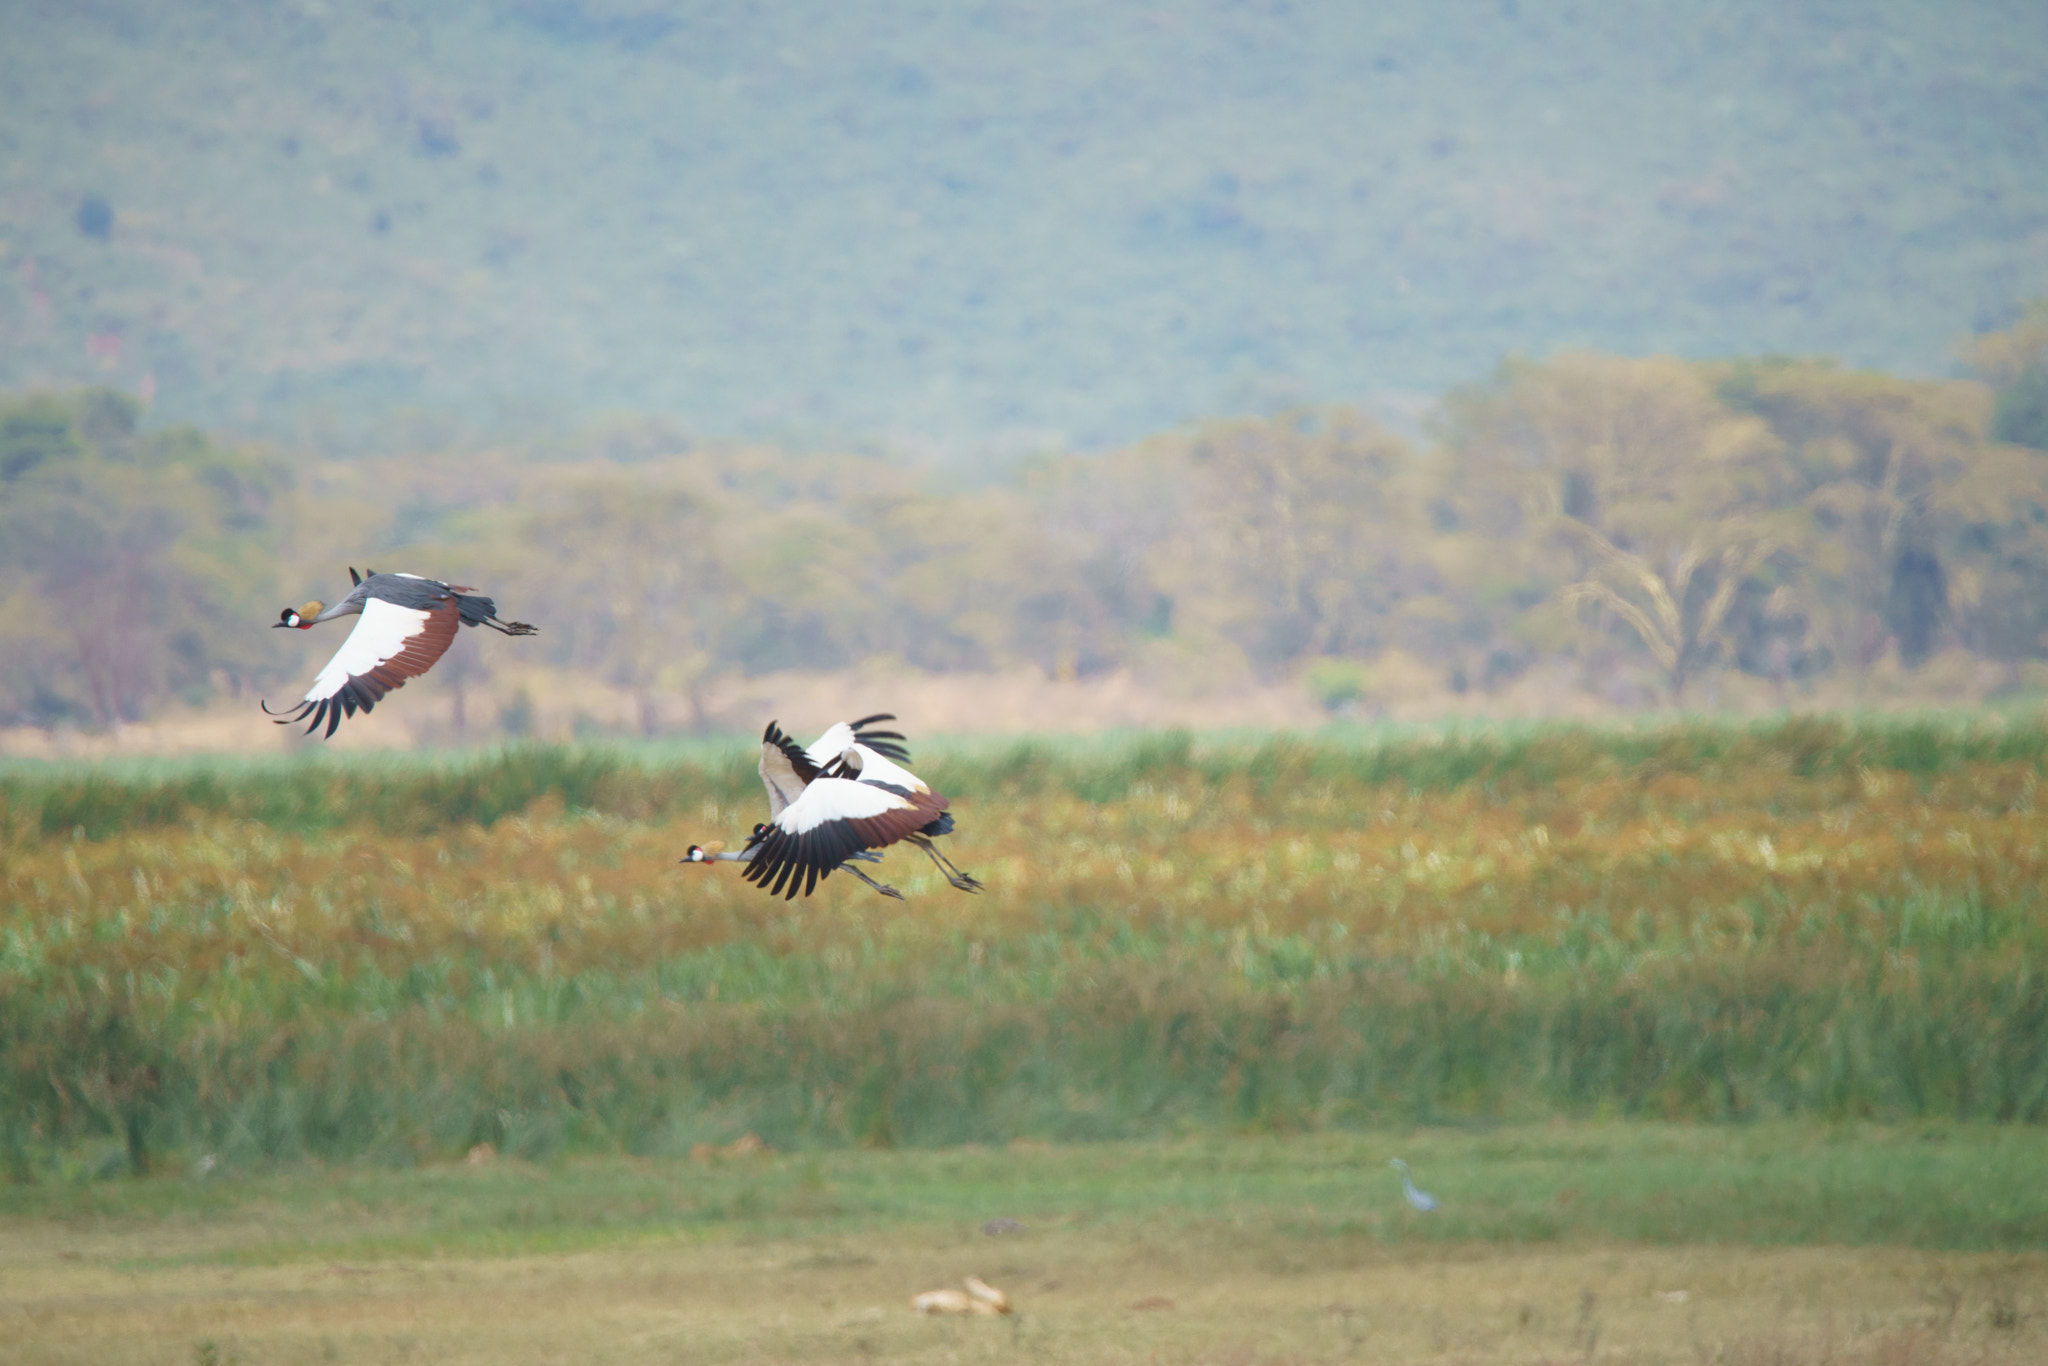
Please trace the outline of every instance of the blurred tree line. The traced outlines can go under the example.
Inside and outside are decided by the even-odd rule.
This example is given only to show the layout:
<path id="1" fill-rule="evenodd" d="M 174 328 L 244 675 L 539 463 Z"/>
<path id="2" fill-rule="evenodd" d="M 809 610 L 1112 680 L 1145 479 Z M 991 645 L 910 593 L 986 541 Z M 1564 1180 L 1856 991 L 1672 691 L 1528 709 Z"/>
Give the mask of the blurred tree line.
<path id="1" fill-rule="evenodd" d="M 190 428 L 143 434 L 137 401 L 109 390 L 60 397 L 44 394 L 0 402 L 0 723 L 77 721 L 102 727 L 136 718 L 167 697 L 200 701 L 218 692 L 240 693 L 262 672 L 268 653 L 251 625 L 261 621 L 283 530 L 291 513 L 289 467 L 261 453 L 224 450 Z"/>
<path id="2" fill-rule="evenodd" d="M 1910 380 L 1791 358 L 1703 363 L 1580 352 L 1506 363 L 1491 379 L 1447 395 L 1426 446 L 1414 446 L 1352 410 L 1303 411 L 1179 430 L 1109 454 L 1042 459 L 982 487 L 950 483 L 871 455 L 798 455 L 756 446 L 699 445 L 657 426 L 617 427 L 575 449 L 312 464 L 221 446 L 190 429 L 143 433 L 134 402 L 106 391 L 0 400 L 0 723 L 111 725 L 167 700 L 291 687 L 304 662 L 278 654 L 265 628 L 283 604 L 339 596 L 346 566 L 402 568 L 477 584 L 544 631 L 522 657 L 624 689 L 650 731 L 680 702 L 693 723 L 707 723 L 707 687 L 724 674 L 846 667 L 878 656 L 932 671 L 1035 665 L 1063 678 L 1135 666 L 1162 680 L 1303 675 L 1332 703 L 1357 695 L 1363 666 L 1396 656 L 1458 690 L 1499 688 L 1539 661 L 1568 661 L 1589 687 L 1620 672 L 1651 673 L 1671 699 L 1722 669 L 1790 682 L 1958 649 L 2010 664 L 2048 657 L 2048 306 L 1968 351 L 1981 380 Z M 463 651 L 443 666 L 458 698 L 486 667 L 485 652 Z"/>

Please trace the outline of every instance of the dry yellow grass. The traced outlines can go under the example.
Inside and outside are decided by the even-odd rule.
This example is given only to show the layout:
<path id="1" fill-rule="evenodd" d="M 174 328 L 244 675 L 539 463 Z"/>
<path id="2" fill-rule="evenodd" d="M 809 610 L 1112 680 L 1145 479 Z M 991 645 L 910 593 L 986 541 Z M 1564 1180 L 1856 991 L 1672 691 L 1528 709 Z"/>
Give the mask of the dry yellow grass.
<path id="1" fill-rule="evenodd" d="M 1040 927 L 1044 906 L 1115 906 L 1124 924 L 1205 923 L 1268 935 L 1340 936 L 1377 954 L 1480 953 L 1502 936 L 1559 934 L 1560 907 L 1600 909 L 1601 931 L 1705 953 L 1747 953 L 1798 928 L 1758 918 L 1762 903 L 1825 909 L 1831 934 L 1881 903 L 1939 890 L 2015 907 L 2048 880 L 2032 765 L 1987 763 L 1928 782 L 1872 769 L 1804 778 L 1767 764 L 1712 776 L 1645 770 L 1494 791 L 1476 784 L 1434 793 L 1313 779 L 1266 792 L 1243 773 L 1212 783 L 1191 772 L 1140 785 L 1114 803 L 1053 793 L 961 803 L 951 855 L 990 886 L 979 898 L 953 897 L 915 853 L 893 853 L 883 872 L 913 898 L 889 903 L 843 877 L 794 904 L 766 896 L 726 867 L 678 867 L 691 842 L 738 838 L 765 812 L 755 793 L 660 818 L 567 818 L 552 797 L 493 827 L 410 834 L 352 826 L 305 836 L 227 819 L 129 831 L 98 841 L 31 840 L 10 851 L 0 893 L 15 902 L 18 933 L 46 965 L 208 973 L 242 960 L 276 964 L 295 954 L 329 972 L 376 960 L 391 972 L 423 959 L 483 954 L 561 972 L 639 964 L 721 943 L 748 942 L 777 954 L 886 942 L 901 948 L 950 943 L 956 935 L 1009 942 Z"/>
<path id="2" fill-rule="evenodd" d="M 902 1361 L 1183 1362 L 1728 1363 L 2016 1366 L 2048 1359 L 2048 1256 L 1835 1248 L 1407 1246 L 1298 1242 L 1229 1226 L 1179 1228 L 1170 1237 L 1053 1219 L 993 1241 L 970 1228 L 915 1226 L 875 1234 L 666 1241 L 552 1256 L 328 1261 L 237 1267 L 221 1259 L 244 1241 L 274 1241 L 282 1230 L 258 1216 L 236 1224 L 121 1229 L 17 1220 L 0 1227 L 0 1342 L 20 1365 L 221 1362 L 761 1362 Z M 911 1311 L 911 1294 L 973 1273 L 987 1277 L 1016 1301 L 1016 1318 L 931 1320 Z"/>

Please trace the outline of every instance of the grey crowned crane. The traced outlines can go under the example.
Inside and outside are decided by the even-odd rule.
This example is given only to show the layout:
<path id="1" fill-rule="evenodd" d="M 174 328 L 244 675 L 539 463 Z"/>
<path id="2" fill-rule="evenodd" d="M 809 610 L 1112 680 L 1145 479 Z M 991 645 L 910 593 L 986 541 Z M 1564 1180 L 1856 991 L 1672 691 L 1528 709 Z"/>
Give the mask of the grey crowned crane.
<path id="1" fill-rule="evenodd" d="M 722 845 L 692 846 L 684 862 L 740 861 L 749 864 L 744 878 L 788 899 L 813 891 L 820 879 L 843 867 L 879 893 L 900 899 L 901 892 L 872 880 L 851 863 L 879 861 L 874 851 L 902 841 L 923 849 L 957 890 L 978 893 L 983 885 L 954 866 L 931 841 L 955 828 L 945 798 L 895 761 L 909 759 L 901 733 L 874 729 L 893 715 L 880 714 L 833 726 L 806 751 L 771 722 L 763 734 L 760 773 L 770 801 L 770 821 L 757 825 L 743 850 L 727 853 Z"/>
<path id="2" fill-rule="evenodd" d="M 811 780 L 857 738 L 890 755 L 908 761 L 905 737 L 900 732 L 875 729 L 882 722 L 895 720 L 894 714 L 877 714 L 852 722 L 836 722 L 807 750 L 800 750 L 772 721 L 764 733 L 757 770 L 768 797 L 771 821 L 777 818 L 800 797 Z M 720 861 L 752 862 L 757 842 L 768 829 L 766 822 L 755 824 L 749 843 L 739 851 L 726 853 L 724 842 L 718 840 L 706 845 L 691 845 L 682 862 L 703 864 Z M 846 869 L 880 894 L 902 900 L 902 894 L 894 888 L 875 881 L 851 866 Z M 880 855 L 864 850 L 849 856 L 847 861 L 880 862 Z"/>
<path id="3" fill-rule="evenodd" d="M 325 724 L 325 736 L 332 736 L 344 715 L 368 714 L 387 693 L 434 666 L 454 640 L 458 627 L 483 625 L 512 637 L 538 633 L 532 624 L 499 621 L 493 600 L 470 589 L 403 573 L 360 575 L 351 567 L 352 592 L 330 608 L 317 600 L 283 611 L 273 628 L 306 630 L 323 621 L 354 615 L 359 621 L 296 708 L 274 713 L 264 701 L 262 708 L 281 725 L 309 719 L 307 735 Z"/>

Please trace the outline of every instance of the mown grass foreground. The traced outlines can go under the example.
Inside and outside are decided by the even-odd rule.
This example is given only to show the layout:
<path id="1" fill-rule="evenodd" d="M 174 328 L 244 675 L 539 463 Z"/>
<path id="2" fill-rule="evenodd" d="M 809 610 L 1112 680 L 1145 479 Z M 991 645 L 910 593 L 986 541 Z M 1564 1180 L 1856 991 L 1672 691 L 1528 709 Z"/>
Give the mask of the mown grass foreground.
<path id="1" fill-rule="evenodd" d="M 2048 872 L 2035 802 L 2048 747 L 2040 721 L 1866 724 L 1804 718 L 1766 725 L 1199 740 L 1178 734 L 1111 742 L 920 748 L 920 769 L 955 800 L 954 858 L 990 885 L 980 898 L 953 894 L 913 852 L 892 853 L 885 872 L 911 899 L 891 903 L 840 877 L 810 901 L 774 901 L 732 874 L 676 865 L 690 841 L 739 836 L 763 811 L 750 747 L 651 752 L 533 748 L 460 758 L 4 771 L 0 807 L 0 1146 L 13 1177 L 153 1167 L 207 1156 L 245 1170 L 301 1158 L 431 1163 L 482 1142 L 535 1161 L 576 1153 L 673 1154 L 753 1130 L 778 1149 L 1094 1140 L 1614 1115 L 1730 1121 L 1796 1116 L 2037 1122 L 2048 1117 Z"/>
<path id="2" fill-rule="evenodd" d="M 1619 1121 L 1491 1129 L 1234 1136 L 1129 1143 L 767 1153 L 707 1160 L 610 1157 L 430 1164 L 402 1171 L 363 1165 L 10 1187 L 0 1200 L 0 1335 L 21 1362 L 358 1361 L 1189 1361 L 1723 1362 L 1775 1366 L 2019 1366 L 2048 1352 L 2048 1194 L 2038 1180 L 2044 1141 L 2032 1126 L 1783 1123 L 1714 1127 Z M 972 1274 L 1002 1287 L 1018 1312 L 1006 1320 L 932 1321 L 911 1314 L 909 1297 Z M 1386 1161 L 1402 1154 L 1443 1203 L 1432 1215 L 1410 1210 Z"/>

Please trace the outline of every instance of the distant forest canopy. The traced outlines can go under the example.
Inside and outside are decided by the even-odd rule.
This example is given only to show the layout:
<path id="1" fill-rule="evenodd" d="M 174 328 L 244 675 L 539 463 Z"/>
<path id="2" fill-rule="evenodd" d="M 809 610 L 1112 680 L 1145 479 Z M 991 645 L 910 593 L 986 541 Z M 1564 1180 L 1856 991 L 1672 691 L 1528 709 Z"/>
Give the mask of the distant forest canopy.
<path id="1" fill-rule="evenodd" d="M 1702 677 L 1731 669 L 1791 685 L 1892 660 L 1909 668 L 1948 648 L 2015 666 L 2048 657 L 2048 305 L 2034 305 L 2012 328 L 1973 339 L 1966 355 L 1981 379 L 1911 380 L 1798 358 L 1699 362 L 1575 352 L 1505 363 L 1493 377 L 1446 396 L 1427 444 L 1411 444 L 1352 409 L 1305 410 L 1191 426 L 1097 456 L 1044 458 L 989 486 L 962 488 L 872 455 L 795 455 L 763 445 L 694 444 L 657 426 L 617 426 L 567 448 L 335 462 L 222 445 L 193 428 L 146 431 L 137 401 L 105 389 L 0 399 L 0 723 L 105 726 L 180 700 L 293 691 L 305 669 L 266 630 L 283 606 L 345 592 L 347 566 L 413 571 L 482 586 L 512 615 L 543 625 L 511 667 L 540 664 L 626 691 L 650 732 L 677 698 L 701 726 L 712 681 L 787 669 L 833 670 L 881 657 L 933 672 L 1035 666 L 1062 678 L 1126 668 L 1208 681 L 1301 676 L 1334 708 L 1363 695 L 1373 662 L 1395 658 L 1459 691 L 1500 689 L 1540 662 L 1569 664 L 1588 687 L 1631 670 L 1677 701 Z M 464 687 L 508 655 L 457 649 L 436 673 Z"/>
<path id="2" fill-rule="evenodd" d="M 256 0 L 12 0 L 0 5 L 0 390 L 154 386 L 157 416 L 327 454 L 523 440 L 541 424 L 572 432 L 606 411 L 684 414 L 697 435 L 823 444 L 873 435 L 979 455 L 1114 447 L 1210 414 L 1354 399 L 1407 432 L 1433 397 L 1511 353 L 1583 346 L 1632 355 L 1822 354 L 1901 375 L 1944 375 L 1955 334 L 2007 326 L 2009 301 L 2048 291 L 2048 5 L 2035 0 L 1744 0 L 1648 5 L 1632 0 L 1186 0 L 1163 6 L 1046 0 L 908 6 L 784 0 L 432 0 L 405 4 Z"/>

